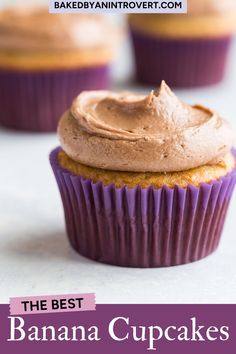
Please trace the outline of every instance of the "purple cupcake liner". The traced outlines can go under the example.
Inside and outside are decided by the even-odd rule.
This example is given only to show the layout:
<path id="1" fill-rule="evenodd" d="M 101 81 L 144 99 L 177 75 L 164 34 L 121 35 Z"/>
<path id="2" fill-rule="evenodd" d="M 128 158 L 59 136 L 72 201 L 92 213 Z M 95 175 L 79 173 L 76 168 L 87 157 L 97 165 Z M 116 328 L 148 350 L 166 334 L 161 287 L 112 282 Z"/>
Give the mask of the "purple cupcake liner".
<path id="1" fill-rule="evenodd" d="M 103 89 L 108 87 L 109 83 L 109 66 L 94 67 L 72 70 L 30 72 L 26 71 L 0 70 L 0 125 L 12 129 L 36 132 L 51 132 L 56 131 L 58 121 L 60 117 L 69 107 L 73 99 L 83 90 L 98 89 Z"/>
<path id="2" fill-rule="evenodd" d="M 211 254 L 218 247 L 228 207 L 236 181 L 236 169 L 226 176 L 216 181 L 196 187 L 190 185 L 185 189 L 178 186 L 172 189 L 165 187 L 158 189 L 151 187 L 144 189 L 137 187 L 129 190 L 127 187 L 117 188 L 113 185 L 105 186 L 100 182 L 96 183 L 73 174 L 59 165 L 57 157 L 61 148 L 57 148 L 50 154 L 50 160 L 59 188 L 64 208 L 67 232 L 70 243 L 75 250 L 84 256 L 97 261 L 119 266 L 136 267 L 156 267 L 173 266 L 197 261 Z"/>
<path id="3" fill-rule="evenodd" d="M 214 39 L 193 39 L 189 40 L 179 39 L 164 39 L 139 33 L 135 31 L 131 31 L 131 35 L 133 44 L 136 67 L 136 75 L 139 82 L 151 85 L 158 86 L 163 79 L 172 87 L 191 87 L 211 85 L 220 82 L 224 77 L 229 50 L 232 39 L 232 36 L 223 37 Z"/>

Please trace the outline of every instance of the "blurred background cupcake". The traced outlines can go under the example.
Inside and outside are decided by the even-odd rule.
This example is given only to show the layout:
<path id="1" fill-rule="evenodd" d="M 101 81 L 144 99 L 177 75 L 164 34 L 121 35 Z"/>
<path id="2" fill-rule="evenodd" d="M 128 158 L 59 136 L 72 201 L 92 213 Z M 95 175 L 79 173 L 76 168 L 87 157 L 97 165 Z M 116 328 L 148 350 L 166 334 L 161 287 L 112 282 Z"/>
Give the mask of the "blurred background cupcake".
<path id="1" fill-rule="evenodd" d="M 98 15 L 71 14 L 49 14 L 47 7 L 29 8 L 24 9 L 16 7 L 0 11 L 0 104 L 1 108 L 0 125 L 18 130 L 50 132 L 56 130 L 58 119 L 64 110 L 67 109 L 73 97 L 83 90 L 106 88 L 109 84 L 109 67 L 114 57 L 114 48 L 117 38 L 117 34 L 113 27 L 102 17 Z"/>
<path id="2" fill-rule="evenodd" d="M 220 82 L 224 76 L 230 44 L 236 27 L 236 4 L 235 0 L 225 0 L 221 1 L 209 0 L 188 0 L 188 14 L 170 14 L 166 15 L 156 14 L 131 14 L 129 17 L 129 23 L 132 39 L 135 59 L 137 80 L 143 83 L 155 85 L 160 84 L 162 79 L 166 80 L 170 85 L 180 87 L 188 87 L 201 86 L 213 84 Z"/>

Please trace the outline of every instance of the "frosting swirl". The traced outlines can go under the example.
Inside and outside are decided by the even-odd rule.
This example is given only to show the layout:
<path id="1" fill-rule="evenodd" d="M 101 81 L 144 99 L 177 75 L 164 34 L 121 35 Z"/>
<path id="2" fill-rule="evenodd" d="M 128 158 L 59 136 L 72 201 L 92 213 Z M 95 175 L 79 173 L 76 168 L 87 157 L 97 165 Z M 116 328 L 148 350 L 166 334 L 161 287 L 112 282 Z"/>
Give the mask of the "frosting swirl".
<path id="1" fill-rule="evenodd" d="M 89 166 L 112 170 L 140 172 L 162 172 L 181 171 L 208 164 L 217 164 L 230 150 L 234 141 L 232 130 L 226 121 L 212 110 L 199 105 L 191 106 L 181 102 L 163 81 L 160 89 L 152 92 L 147 96 L 129 93 L 114 93 L 106 91 L 91 91 L 80 94 L 75 100 L 70 111 L 66 112 L 60 121 L 58 128 L 59 137 L 63 150 L 74 160 Z"/>
<path id="2" fill-rule="evenodd" d="M 114 31 L 103 16 L 91 14 L 49 14 L 48 9 L 43 7 L 29 8 L 16 7 L 7 9 L 0 11 L 0 50 L 40 51 L 52 51 L 73 50 L 113 46 L 114 35 Z"/>

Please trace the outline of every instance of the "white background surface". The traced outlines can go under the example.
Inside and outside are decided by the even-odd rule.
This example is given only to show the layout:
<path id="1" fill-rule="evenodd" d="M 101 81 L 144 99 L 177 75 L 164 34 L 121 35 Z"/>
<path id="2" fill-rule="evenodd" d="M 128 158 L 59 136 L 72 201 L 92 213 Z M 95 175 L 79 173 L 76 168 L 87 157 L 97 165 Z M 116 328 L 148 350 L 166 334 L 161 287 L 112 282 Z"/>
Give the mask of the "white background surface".
<path id="1" fill-rule="evenodd" d="M 82 257 L 70 248 L 65 234 L 63 212 L 58 190 L 48 160 L 48 155 L 51 149 L 58 145 L 56 134 L 46 134 L 42 135 L 17 133 L 0 129 L 0 303 L 7 303 L 10 296 L 57 294 L 61 293 L 90 292 L 96 293 L 98 303 L 236 303 L 236 196 L 234 195 L 220 247 L 216 253 L 204 260 L 188 265 L 171 268 L 155 269 L 133 269 L 114 267 L 93 262 Z M 222 84 L 208 88 L 189 90 L 177 90 L 177 94 L 189 103 L 202 103 L 215 108 L 225 117 L 230 120 L 236 131 L 236 47 L 232 53 L 227 78 Z M 122 50 L 119 62 L 114 69 L 115 88 L 120 89 L 132 86 L 123 80 L 130 71 L 131 67 L 130 50 Z"/>

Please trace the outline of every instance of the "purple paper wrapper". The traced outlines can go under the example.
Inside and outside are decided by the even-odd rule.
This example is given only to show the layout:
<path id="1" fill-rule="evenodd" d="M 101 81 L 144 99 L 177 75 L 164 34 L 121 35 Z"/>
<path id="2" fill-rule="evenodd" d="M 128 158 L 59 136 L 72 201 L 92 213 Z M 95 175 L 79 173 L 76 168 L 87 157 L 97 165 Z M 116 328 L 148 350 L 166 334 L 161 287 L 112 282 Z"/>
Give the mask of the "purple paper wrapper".
<path id="1" fill-rule="evenodd" d="M 58 121 L 60 117 L 71 104 L 72 100 L 83 90 L 98 89 L 103 89 L 108 87 L 109 83 L 109 66 L 101 66 L 99 67 L 92 67 L 74 70 L 48 71 L 40 71 L 30 72 L 26 71 L 0 70 L 0 125 L 12 129 L 36 132 L 51 132 L 56 131 Z"/>
<path id="2" fill-rule="evenodd" d="M 115 265 L 131 267 L 158 267 L 179 265 L 199 260 L 212 253 L 218 247 L 228 207 L 236 181 L 236 169 L 226 176 L 216 181 L 196 187 L 190 185 L 185 189 L 178 186 L 172 189 L 165 187 L 158 189 L 151 187 L 144 189 L 137 187 L 129 190 L 127 187 L 117 188 L 113 185 L 105 186 L 100 182 L 96 183 L 73 174 L 59 165 L 57 157 L 61 148 L 57 148 L 50 154 L 50 160 L 60 191 L 64 208 L 67 232 L 72 247 L 78 252 L 84 256 L 94 260 Z"/>
<path id="3" fill-rule="evenodd" d="M 151 85 L 158 86 L 163 79 L 172 87 L 189 87 L 204 86 L 219 83 L 224 77 L 226 64 L 230 46 L 232 40 L 232 36 L 210 39 L 193 39 L 189 40 L 177 39 L 164 39 L 150 36 L 133 31 L 131 31 L 131 35 L 133 44 L 136 66 L 136 77 L 139 82 Z"/>

